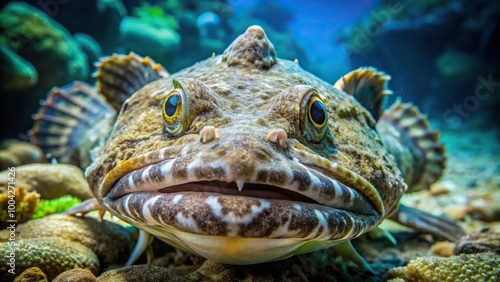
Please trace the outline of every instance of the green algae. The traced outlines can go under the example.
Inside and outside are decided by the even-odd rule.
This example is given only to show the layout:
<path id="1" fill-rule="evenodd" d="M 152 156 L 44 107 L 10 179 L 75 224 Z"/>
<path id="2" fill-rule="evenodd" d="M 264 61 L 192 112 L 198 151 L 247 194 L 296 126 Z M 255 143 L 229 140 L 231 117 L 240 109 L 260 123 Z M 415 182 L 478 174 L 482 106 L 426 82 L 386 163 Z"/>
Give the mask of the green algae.
<path id="1" fill-rule="evenodd" d="M 48 215 L 54 214 L 61 213 L 70 208 L 82 202 L 80 199 L 67 195 L 59 198 L 48 200 L 41 200 L 39 205 L 36 210 L 34 215 L 33 215 L 32 219 L 42 218 Z"/>

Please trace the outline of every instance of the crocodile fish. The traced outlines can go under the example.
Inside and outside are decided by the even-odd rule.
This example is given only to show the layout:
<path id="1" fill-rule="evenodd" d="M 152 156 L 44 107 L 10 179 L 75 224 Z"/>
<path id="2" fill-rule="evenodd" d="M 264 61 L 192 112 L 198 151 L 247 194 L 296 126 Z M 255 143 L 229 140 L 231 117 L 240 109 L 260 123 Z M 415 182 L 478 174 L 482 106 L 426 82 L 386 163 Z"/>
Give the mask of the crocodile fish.
<path id="1" fill-rule="evenodd" d="M 387 87 L 389 76 L 373 68 L 364 67 L 347 74 L 331 85 L 302 69 L 297 61 L 278 59 L 272 44 L 261 27 L 252 25 L 220 55 L 211 57 L 172 75 L 151 59 L 134 54 L 109 56 L 98 63 L 96 88 L 79 81 L 67 87 L 53 89 L 35 117 L 35 124 L 30 133 L 33 143 L 39 145 L 48 156 L 62 162 L 75 163 L 87 168 L 85 174 L 96 198 L 69 212 L 76 213 L 100 208 L 142 230 L 133 258 L 144 250 L 153 235 L 183 251 L 227 264 L 244 265 L 284 259 L 296 255 L 334 246 L 351 252 L 354 261 L 367 265 L 351 248 L 349 241 L 375 228 L 386 218 L 415 223 L 417 227 L 451 239 L 463 233 L 455 224 L 421 213 L 423 220 L 408 220 L 412 213 L 409 207 L 397 207 L 404 192 L 427 188 L 441 176 L 445 162 L 444 150 L 437 132 L 430 129 L 427 119 L 412 105 L 398 102 L 384 110 L 384 103 L 390 91 Z"/>

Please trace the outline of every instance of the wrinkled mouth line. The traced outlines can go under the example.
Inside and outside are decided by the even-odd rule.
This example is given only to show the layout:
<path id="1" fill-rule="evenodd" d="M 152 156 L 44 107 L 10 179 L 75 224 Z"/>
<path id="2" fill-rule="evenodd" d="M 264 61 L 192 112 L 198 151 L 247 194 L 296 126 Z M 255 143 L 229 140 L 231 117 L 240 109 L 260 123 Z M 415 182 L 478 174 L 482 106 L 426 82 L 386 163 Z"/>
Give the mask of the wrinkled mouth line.
<path id="1" fill-rule="evenodd" d="M 169 193 L 218 193 L 216 194 L 244 197 L 249 197 L 273 200 L 284 200 L 309 204 L 313 204 L 364 214 L 354 207 L 349 208 L 341 207 L 333 207 L 325 203 L 321 203 L 321 199 L 312 198 L 293 190 L 288 187 L 281 187 L 274 184 L 249 182 L 243 183 L 228 182 L 216 179 L 203 179 L 168 185 L 145 183 L 139 186 L 134 186 L 135 190 L 122 193 L 113 193 L 119 180 L 138 170 L 158 165 L 162 162 L 175 160 L 175 158 L 165 158 L 165 149 L 151 152 L 127 160 L 121 163 L 108 172 L 99 187 L 100 195 L 102 199 L 115 200 L 127 194 L 142 192 L 155 192 L 164 194 Z M 303 164 L 307 168 L 315 171 L 339 183 L 353 193 L 358 193 L 383 216 L 385 213 L 381 199 L 376 190 L 367 180 L 353 172 L 340 166 L 334 166 L 338 170 L 329 174 L 327 168 L 320 167 Z M 335 173 L 353 178 L 351 185 L 355 183 L 354 187 L 362 187 L 359 189 L 352 188 L 348 183 L 342 183 L 336 180 Z"/>
<path id="2" fill-rule="evenodd" d="M 332 207 L 321 203 L 314 199 L 295 191 L 285 188 L 273 185 L 267 184 L 245 183 L 242 189 L 238 189 L 238 184 L 234 182 L 228 182 L 216 180 L 202 180 L 173 185 L 160 188 L 150 185 L 135 186 L 136 190 L 123 193 L 114 194 L 113 190 L 104 201 L 120 201 L 130 195 L 144 193 L 154 193 L 160 195 L 168 195 L 191 194 L 196 193 L 243 198 L 250 198 L 266 200 L 273 202 L 286 202 L 305 205 L 315 205 L 334 209 L 347 211 L 352 213 L 361 215 L 372 216 L 373 212 L 363 212 L 359 206 L 347 207 Z"/>
<path id="3" fill-rule="evenodd" d="M 283 200 L 321 205 L 320 203 L 311 198 L 291 190 L 285 189 L 277 186 L 265 184 L 244 183 L 244 187 L 239 188 L 237 183 L 213 180 L 211 181 L 199 181 L 170 186 L 157 190 L 160 193 L 186 193 L 191 192 L 214 193 L 231 196 L 245 197 L 249 197 L 272 200 Z"/>

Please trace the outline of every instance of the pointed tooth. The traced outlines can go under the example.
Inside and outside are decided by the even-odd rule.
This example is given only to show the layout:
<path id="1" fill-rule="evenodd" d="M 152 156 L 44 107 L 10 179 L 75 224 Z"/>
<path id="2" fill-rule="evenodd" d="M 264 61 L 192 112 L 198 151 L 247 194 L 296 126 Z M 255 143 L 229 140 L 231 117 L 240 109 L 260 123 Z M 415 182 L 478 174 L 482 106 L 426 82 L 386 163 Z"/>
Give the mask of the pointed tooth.
<path id="1" fill-rule="evenodd" d="M 236 180 L 236 183 L 239 191 L 241 192 L 243 188 L 244 184 L 244 180 Z"/>

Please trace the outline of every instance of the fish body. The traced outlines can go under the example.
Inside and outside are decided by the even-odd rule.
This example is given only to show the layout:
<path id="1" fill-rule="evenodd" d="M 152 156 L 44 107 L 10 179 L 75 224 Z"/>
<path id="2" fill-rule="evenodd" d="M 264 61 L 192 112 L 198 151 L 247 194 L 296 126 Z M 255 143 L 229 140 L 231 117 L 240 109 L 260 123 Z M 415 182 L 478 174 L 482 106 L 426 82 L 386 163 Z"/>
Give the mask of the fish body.
<path id="1" fill-rule="evenodd" d="M 252 26 L 226 49 L 222 55 L 214 56 L 176 73 L 171 74 L 148 58 L 144 59 L 134 54 L 107 58 L 99 64 L 97 89 L 118 112 L 117 117 L 113 109 L 104 119 L 113 123 L 111 132 L 88 141 L 92 145 L 92 162 L 85 173 L 98 203 L 112 214 L 184 251 L 227 264 L 253 264 L 276 260 L 345 243 L 375 228 L 381 221 L 397 213 L 400 197 L 409 189 L 407 183 L 419 188 L 439 178 L 444 164 L 443 148 L 436 133 L 430 130 L 427 121 L 413 106 L 399 105 L 384 112 L 382 107 L 385 96 L 391 93 L 385 86 L 390 77 L 371 68 L 362 68 L 341 78 L 335 85 L 331 85 L 302 69 L 298 63 L 277 58 L 274 48 L 261 27 Z M 48 113 L 38 115 L 38 123 L 31 133 L 35 144 L 48 140 L 46 120 Z M 72 132 L 74 136 L 83 135 L 79 129 Z M 95 130 L 94 125 L 88 125 L 89 131 Z"/>

